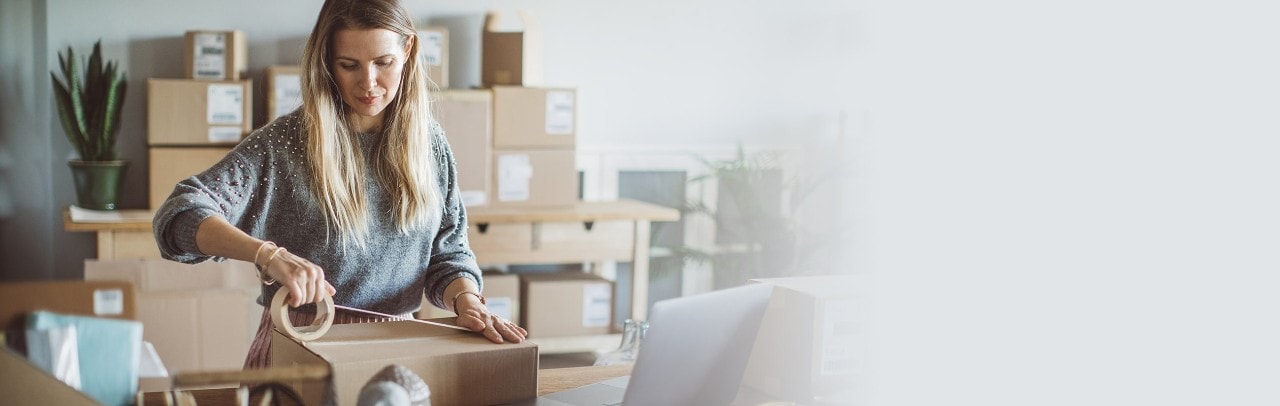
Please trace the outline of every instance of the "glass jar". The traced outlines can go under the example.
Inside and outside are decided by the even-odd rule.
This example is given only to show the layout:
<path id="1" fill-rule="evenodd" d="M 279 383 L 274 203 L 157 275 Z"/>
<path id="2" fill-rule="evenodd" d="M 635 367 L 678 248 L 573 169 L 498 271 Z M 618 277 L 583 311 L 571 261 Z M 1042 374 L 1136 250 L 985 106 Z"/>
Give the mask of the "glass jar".
<path id="1" fill-rule="evenodd" d="M 624 324 L 621 344 L 617 349 L 598 356 L 594 364 L 595 366 L 610 365 L 622 365 L 634 363 L 638 355 L 640 346 L 649 326 L 647 322 L 642 320 L 627 319 Z"/>

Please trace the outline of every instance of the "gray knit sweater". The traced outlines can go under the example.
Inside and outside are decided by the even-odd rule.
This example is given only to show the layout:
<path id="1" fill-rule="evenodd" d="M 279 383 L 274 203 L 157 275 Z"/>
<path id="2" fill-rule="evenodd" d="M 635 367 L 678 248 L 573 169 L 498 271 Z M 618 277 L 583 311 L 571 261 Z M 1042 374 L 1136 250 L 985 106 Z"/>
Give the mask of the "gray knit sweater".
<path id="1" fill-rule="evenodd" d="M 405 314 L 419 309 L 424 291 L 432 304 L 443 307 L 445 286 L 457 278 L 466 276 L 481 284 L 481 274 L 468 244 L 466 213 L 459 199 L 454 159 L 438 124 L 431 127 L 444 206 L 440 221 L 404 235 L 397 230 L 388 194 L 374 177 L 371 163 L 366 164 L 366 195 L 370 214 L 368 239 L 363 250 L 351 243 L 344 251 L 336 231 L 330 232 L 319 206 L 310 191 L 304 152 L 305 137 L 298 110 L 253 132 L 218 163 L 202 173 L 181 181 L 154 216 L 153 230 L 163 258 L 186 263 L 197 263 L 214 258 L 200 253 L 194 241 L 198 224 L 211 216 L 221 216 L 241 230 L 257 238 L 273 242 L 322 267 L 327 280 L 336 288 L 335 304 L 391 314 Z M 359 141 L 365 157 L 372 157 L 379 136 L 362 134 Z M 279 285 L 264 286 L 258 304 L 268 305 Z"/>

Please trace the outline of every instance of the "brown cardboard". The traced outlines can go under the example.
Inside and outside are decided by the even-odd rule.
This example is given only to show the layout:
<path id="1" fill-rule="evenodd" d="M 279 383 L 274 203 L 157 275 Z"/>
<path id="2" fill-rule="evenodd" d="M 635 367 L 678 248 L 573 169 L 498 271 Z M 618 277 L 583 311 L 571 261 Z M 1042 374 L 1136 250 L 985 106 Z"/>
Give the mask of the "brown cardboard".
<path id="1" fill-rule="evenodd" d="M 222 159 L 233 148 L 225 147 L 150 147 L 148 152 L 150 165 L 149 176 L 149 206 L 152 211 L 158 209 L 173 191 L 175 185 L 179 182 L 204 171 Z"/>
<path id="2" fill-rule="evenodd" d="M 300 83 L 301 67 L 296 65 L 274 65 L 266 67 L 266 105 L 267 123 L 279 117 L 290 113 L 301 106 L 301 87 Z"/>
<path id="3" fill-rule="evenodd" d="M 530 338 L 540 338 L 583 335 L 608 334 L 612 332 L 613 283 L 595 275 L 582 272 L 558 272 L 543 274 L 521 274 L 521 293 L 523 314 L 522 325 L 528 332 Z"/>
<path id="4" fill-rule="evenodd" d="M 136 319 L 136 295 L 134 286 L 128 282 L 118 281 L 32 281 L 30 282 L 10 282 L 0 283 L 0 321 L 5 327 L 14 322 L 15 317 L 35 310 L 44 310 L 65 314 L 102 317 L 132 320 Z"/>
<path id="5" fill-rule="evenodd" d="M 509 320 L 516 321 L 520 320 L 520 284 L 518 275 L 507 273 L 486 271 L 483 275 L 484 286 L 482 293 L 486 300 L 487 306 L 492 313 Z M 422 308 L 415 317 L 421 319 L 432 319 L 456 316 L 453 312 L 435 307 L 424 297 L 422 303 Z"/>
<path id="6" fill-rule="evenodd" d="M 232 145 L 237 143 L 251 130 L 252 114 L 252 81 L 216 81 L 181 79 L 153 79 L 148 79 L 148 128 L 147 139 L 148 145 L 188 146 L 207 145 Z"/>
<path id="7" fill-rule="evenodd" d="M 184 65 L 183 78 L 205 80 L 235 81 L 247 77 L 247 40 L 245 34 L 239 30 L 231 31 L 195 30 L 184 33 Z"/>
<path id="8" fill-rule="evenodd" d="M 493 179 L 489 195 L 491 206 L 514 207 L 560 207 L 574 205 L 578 200 L 578 175 L 575 160 L 575 151 L 570 149 L 536 150 L 513 150 L 495 149 L 493 159 Z"/>
<path id="9" fill-rule="evenodd" d="M 493 88 L 493 146 L 500 149 L 507 148 L 574 148 L 576 141 L 577 96 L 574 88 L 543 88 L 498 86 Z"/>
<path id="10" fill-rule="evenodd" d="M 458 179 L 457 183 L 465 206 L 477 206 L 487 204 L 489 200 L 491 144 L 492 102 L 491 92 L 487 90 L 449 90 L 438 93 L 441 98 L 436 103 L 437 118 L 444 130 L 457 166 Z"/>
<path id="11" fill-rule="evenodd" d="M 0 348 L 0 393 L 3 397 L 5 404 L 22 405 L 44 405 L 95 406 L 100 404 L 89 396 L 67 385 L 56 378 L 27 361 L 24 357 L 6 348 Z"/>
<path id="12" fill-rule="evenodd" d="M 418 31 L 419 47 L 419 56 L 426 70 L 428 78 L 440 89 L 445 89 L 449 87 L 449 32 L 447 27 L 437 26 L 430 26 Z"/>
<path id="13" fill-rule="evenodd" d="M 137 319 L 144 324 L 144 339 L 152 343 L 169 372 L 236 369 L 241 368 L 262 313 L 262 307 L 254 302 L 261 289 L 252 265 L 241 261 L 207 262 L 193 265 L 158 259 L 139 259 L 135 260 L 85 260 L 85 280 L 114 280 L 127 281 L 137 286 Z"/>
<path id="14" fill-rule="evenodd" d="M 494 344 L 478 334 L 407 321 L 334 325 L 322 338 L 302 344 L 274 330 L 272 340 L 272 366 L 310 365 L 330 365 L 338 405 L 354 405 L 359 391 L 375 373 L 389 365 L 398 364 L 410 369 L 427 383 L 431 393 L 431 404 L 448 405 L 484 405 L 510 403 L 535 397 L 537 388 L 538 350 L 536 345 L 528 341 L 517 344 Z M 292 383 L 307 404 L 320 404 L 324 388 L 320 383 Z"/>
<path id="15" fill-rule="evenodd" d="M 754 345 L 752 354 L 743 377 L 743 385 L 779 399 L 813 399 L 817 397 L 835 399 L 849 392 L 848 384 L 853 378 L 858 361 L 853 347 L 857 341 L 855 324 L 856 312 L 853 303 L 856 285 L 852 276 L 815 276 L 807 277 L 752 279 L 752 283 L 767 283 L 775 286 Z"/>
<path id="16" fill-rule="evenodd" d="M 481 57 L 482 71 L 481 83 L 486 87 L 499 85 L 534 86 L 541 84 L 543 68 L 541 30 L 530 14 L 523 12 L 517 14 L 523 26 L 520 30 L 499 31 L 503 28 L 505 22 L 497 13 L 491 12 L 486 15 L 485 26 L 482 36 L 482 53 Z"/>

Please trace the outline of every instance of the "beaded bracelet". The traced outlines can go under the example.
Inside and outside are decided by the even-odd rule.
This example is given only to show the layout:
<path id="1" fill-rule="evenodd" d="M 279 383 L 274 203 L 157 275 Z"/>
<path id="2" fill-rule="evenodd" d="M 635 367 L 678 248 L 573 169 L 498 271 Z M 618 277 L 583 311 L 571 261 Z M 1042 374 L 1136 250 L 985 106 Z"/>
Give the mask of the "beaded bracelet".
<path id="1" fill-rule="evenodd" d="M 452 308 L 456 315 L 457 311 L 457 305 L 456 305 L 458 298 L 465 294 L 470 294 L 475 296 L 480 299 L 482 304 L 487 304 L 485 297 L 479 293 L 470 291 L 462 291 L 455 295 L 452 300 Z"/>

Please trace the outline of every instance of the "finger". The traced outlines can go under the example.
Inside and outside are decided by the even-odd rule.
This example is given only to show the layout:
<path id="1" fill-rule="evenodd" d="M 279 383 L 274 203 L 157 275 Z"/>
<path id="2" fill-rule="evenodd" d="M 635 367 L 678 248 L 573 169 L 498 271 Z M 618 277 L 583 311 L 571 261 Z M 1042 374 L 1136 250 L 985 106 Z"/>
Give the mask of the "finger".
<path id="1" fill-rule="evenodd" d="M 495 324 L 495 328 L 500 334 L 504 341 L 516 343 L 521 342 L 523 337 L 519 336 L 509 323 L 498 319 Z"/>
<path id="2" fill-rule="evenodd" d="M 504 342 L 502 334 L 501 334 L 490 320 L 486 318 L 485 328 L 482 334 L 491 341 L 495 343 L 502 343 Z"/>
<path id="3" fill-rule="evenodd" d="M 334 286 L 326 280 L 325 285 L 325 286 L 330 296 L 332 296 L 336 294 L 336 290 Z"/>
<path id="4" fill-rule="evenodd" d="M 477 311 L 473 310 L 469 310 L 460 315 L 458 323 L 462 326 L 476 332 L 483 332 L 487 327 L 481 314 Z"/>
<path id="5" fill-rule="evenodd" d="M 316 276 L 316 282 L 313 287 L 314 293 L 314 302 L 317 303 L 322 302 L 325 296 L 330 296 L 328 289 L 329 283 L 325 280 L 323 272 L 317 265 L 309 264 Z"/>

